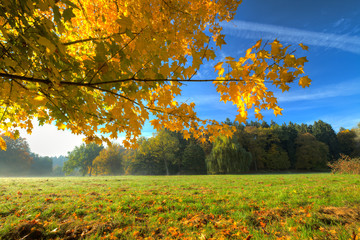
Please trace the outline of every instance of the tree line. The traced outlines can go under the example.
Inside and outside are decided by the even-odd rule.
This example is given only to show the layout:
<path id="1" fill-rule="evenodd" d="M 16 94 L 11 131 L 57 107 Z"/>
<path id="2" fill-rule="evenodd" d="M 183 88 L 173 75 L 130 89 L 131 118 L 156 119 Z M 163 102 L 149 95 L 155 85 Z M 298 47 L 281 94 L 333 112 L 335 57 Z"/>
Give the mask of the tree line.
<path id="1" fill-rule="evenodd" d="M 31 152 L 28 144 L 26 139 L 20 137 L 15 140 L 11 138 L 6 136 L 1 137 L 6 141 L 7 147 L 7 151 L 0 150 L 0 176 L 34 176 L 51 175 L 53 171 L 53 163 L 52 158 L 47 156 L 43 157 Z"/>
<path id="2" fill-rule="evenodd" d="M 119 175 L 123 174 L 140 175 L 202 174 L 225 174 L 251 172 L 262 172 L 292 170 L 309 171 L 328 171 L 328 163 L 336 162 L 341 153 L 353 157 L 360 156 L 360 125 L 356 128 L 350 130 L 342 128 L 336 134 L 331 125 L 320 120 L 310 124 L 298 124 L 290 122 L 279 125 L 273 121 L 269 124 L 265 122 L 252 122 L 240 125 L 232 123 L 228 118 L 224 123 L 237 129 L 231 138 L 224 136 L 217 137 L 214 142 L 206 141 L 199 141 L 192 137 L 185 139 L 181 133 L 162 129 L 149 138 L 139 138 L 137 149 L 124 149 L 121 145 L 115 144 L 107 148 L 98 147 L 94 144 L 83 145 L 74 149 L 69 155 L 69 161 L 65 163 L 64 172 L 69 175 L 76 169 L 83 175 L 87 174 L 100 175 Z M 88 159 L 86 154 L 94 156 Z M 84 165 L 85 161 L 89 164 Z M 210 139 L 211 135 L 206 137 Z"/>
<path id="3" fill-rule="evenodd" d="M 134 149 L 126 149 L 121 145 L 114 143 L 107 147 L 93 143 L 76 146 L 66 157 L 62 156 L 57 158 L 41 157 L 30 152 L 26 139 L 21 138 L 14 140 L 5 137 L 8 147 L 7 151 L 0 151 L 0 175 L 6 175 L 11 172 L 21 175 L 25 174 L 32 175 L 121 175 L 125 174 L 134 175 L 162 175 L 185 174 L 233 174 L 251 172 L 260 172 L 298 170 L 303 171 L 321 171 L 328 170 L 328 163 L 335 163 L 341 154 L 353 157 L 360 157 L 360 123 L 357 128 L 349 129 L 341 128 L 337 134 L 331 125 L 320 120 L 310 124 L 285 123 L 280 125 L 272 121 L 271 123 L 248 122 L 240 125 L 232 123 L 228 118 L 224 123 L 236 129 L 234 135 L 230 138 L 223 136 L 216 137 L 214 141 L 200 141 L 193 137 L 185 139 L 181 133 L 162 129 L 149 138 L 142 137 L 138 141 L 138 147 Z M 208 140 L 213 136 L 207 136 Z"/>

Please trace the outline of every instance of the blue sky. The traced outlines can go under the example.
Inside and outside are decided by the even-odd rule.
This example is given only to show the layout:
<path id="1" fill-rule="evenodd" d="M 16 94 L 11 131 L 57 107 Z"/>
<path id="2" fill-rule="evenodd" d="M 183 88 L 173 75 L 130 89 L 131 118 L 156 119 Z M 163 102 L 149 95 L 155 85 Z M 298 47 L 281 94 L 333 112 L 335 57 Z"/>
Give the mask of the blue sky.
<path id="1" fill-rule="evenodd" d="M 271 41 L 277 39 L 282 43 L 295 45 L 301 42 L 309 46 L 309 51 L 305 53 L 309 62 L 305 64 L 305 72 L 313 81 L 310 87 L 304 89 L 294 83 L 289 92 L 281 93 L 281 91 L 276 91 L 280 107 L 284 108 L 282 116 L 275 117 L 270 111 L 264 114 L 264 120 L 268 122 L 272 120 L 280 124 L 287 122 L 306 123 L 310 124 L 320 119 L 331 124 L 336 132 L 340 127 L 353 128 L 360 120 L 360 1 L 356 0 L 342 1 L 323 1 L 245 0 L 240 6 L 234 21 L 223 24 L 227 45 L 217 52 L 220 61 L 224 56 L 242 57 L 247 48 L 253 45 L 260 38 Z M 201 83 L 186 87 L 183 96 L 184 100 L 188 97 L 197 103 L 197 110 L 200 116 L 215 119 L 221 121 L 227 118 L 234 119 L 237 110 L 230 103 L 224 104 L 219 102 L 219 97 L 215 90 L 210 86 Z M 210 63 L 201 67 L 199 78 L 216 77 Z M 256 120 L 253 116 L 248 120 Z"/>
<path id="2" fill-rule="evenodd" d="M 360 0 L 337 1 L 333 0 L 305 0 L 299 1 L 277 0 L 244 0 L 238 9 L 234 21 L 223 25 L 227 45 L 217 52 L 217 62 L 228 56 L 238 58 L 244 55 L 246 49 L 252 46 L 260 38 L 271 41 L 277 39 L 282 43 L 295 45 L 301 42 L 309 46 L 309 51 L 305 53 L 309 61 L 305 66 L 305 72 L 313 81 L 310 87 L 304 89 L 294 84 L 288 93 L 276 92 L 280 106 L 284 109 L 282 116 L 275 117 L 272 112 L 264 112 L 264 120 L 268 122 L 272 120 L 280 124 L 291 122 L 312 124 L 314 121 L 321 120 L 331 124 L 336 132 L 340 127 L 353 128 L 360 120 Z M 219 101 L 219 96 L 211 83 L 193 83 L 184 87 L 181 99 L 195 102 L 197 112 L 201 118 L 208 118 L 223 121 L 227 118 L 234 119 L 236 108 L 230 103 L 225 104 Z M 73 136 L 69 132 L 57 131 L 54 126 L 37 127 L 31 136 L 25 135 L 33 152 L 47 156 L 65 155 L 77 145 L 81 144 L 82 136 Z M 196 78 L 216 78 L 213 67 L 216 62 L 205 62 Z M 147 123 L 143 130 L 144 136 L 152 136 L 153 130 Z M 250 121 L 256 119 L 250 114 Z"/>

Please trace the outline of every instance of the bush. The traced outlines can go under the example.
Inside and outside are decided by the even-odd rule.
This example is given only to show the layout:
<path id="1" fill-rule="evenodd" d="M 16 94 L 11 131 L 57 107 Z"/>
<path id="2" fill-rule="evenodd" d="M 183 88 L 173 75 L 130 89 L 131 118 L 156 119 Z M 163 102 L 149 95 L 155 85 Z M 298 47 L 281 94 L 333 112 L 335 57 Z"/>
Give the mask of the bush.
<path id="1" fill-rule="evenodd" d="M 337 161 L 333 163 L 329 163 L 328 166 L 332 169 L 332 173 L 349 174 L 360 174 L 360 158 L 350 158 L 349 156 L 345 155 L 341 155 L 341 156 Z"/>

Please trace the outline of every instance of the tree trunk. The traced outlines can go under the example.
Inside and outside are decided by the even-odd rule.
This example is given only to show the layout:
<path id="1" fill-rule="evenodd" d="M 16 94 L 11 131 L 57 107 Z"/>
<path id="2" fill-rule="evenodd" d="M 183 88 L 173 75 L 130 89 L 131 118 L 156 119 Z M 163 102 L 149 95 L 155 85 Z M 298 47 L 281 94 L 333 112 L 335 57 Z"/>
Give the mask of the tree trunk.
<path id="1" fill-rule="evenodd" d="M 166 175 L 169 175 L 168 164 L 166 158 L 164 158 L 165 167 L 166 173 Z"/>
<path id="2" fill-rule="evenodd" d="M 90 166 L 89 175 L 91 178 L 92 174 L 92 166 Z"/>

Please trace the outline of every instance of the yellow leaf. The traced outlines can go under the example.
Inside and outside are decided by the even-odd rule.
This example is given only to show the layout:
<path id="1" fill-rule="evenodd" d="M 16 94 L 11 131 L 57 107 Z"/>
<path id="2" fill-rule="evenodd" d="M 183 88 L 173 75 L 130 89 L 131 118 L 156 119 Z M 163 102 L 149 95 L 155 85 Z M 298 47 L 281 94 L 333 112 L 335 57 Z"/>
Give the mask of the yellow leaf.
<path id="1" fill-rule="evenodd" d="M 222 68 L 223 62 L 221 62 L 217 63 L 214 67 L 216 72 L 217 71 L 218 71 L 218 75 L 221 76 L 224 72 L 224 68 Z"/>
<path id="2" fill-rule="evenodd" d="M 227 43 L 225 41 L 224 39 L 225 35 L 221 35 L 223 34 L 219 35 L 216 39 L 216 45 L 220 47 L 220 49 L 222 45 Z"/>
<path id="3" fill-rule="evenodd" d="M 247 56 L 251 53 L 252 49 L 253 48 L 249 48 L 248 50 L 247 48 L 246 55 Z"/>
<path id="4" fill-rule="evenodd" d="M 39 44 L 44 46 L 48 49 L 45 50 L 50 54 L 54 52 L 55 52 L 56 48 L 56 47 L 51 41 L 44 37 L 40 36 L 38 40 L 37 41 Z"/>
<path id="5" fill-rule="evenodd" d="M 274 40 L 271 44 L 271 54 L 274 55 L 279 55 L 280 53 L 280 48 L 282 47 L 282 43 L 281 45 L 280 42 L 276 40 Z"/>
<path id="6" fill-rule="evenodd" d="M 261 45 L 262 41 L 262 39 L 261 39 L 259 40 L 258 40 L 256 44 L 253 46 L 257 49 L 259 49 Z"/>
<path id="7" fill-rule="evenodd" d="M 225 61 L 226 60 L 232 61 L 236 59 L 232 57 L 231 57 L 225 57 Z"/>
<path id="8" fill-rule="evenodd" d="M 189 132 L 185 130 L 184 132 L 183 130 L 183 135 L 184 139 L 188 140 L 191 136 Z"/>
<path id="9" fill-rule="evenodd" d="M 221 62 L 217 63 L 214 67 L 216 72 L 217 71 L 219 71 L 223 68 L 222 67 L 223 62 Z"/>
<path id="10" fill-rule="evenodd" d="M 258 120 L 262 120 L 263 119 L 263 115 L 260 113 L 256 113 L 255 116 Z"/>
<path id="11" fill-rule="evenodd" d="M 42 101 L 46 98 L 40 95 L 34 98 L 35 101 Z"/>
<path id="12" fill-rule="evenodd" d="M 6 151 L 7 148 L 6 143 L 2 137 L 0 137 L 0 149 Z"/>
<path id="13" fill-rule="evenodd" d="M 300 66 L 304 66 L 304 63 L 309 61 L 305 58 L 307 57 L 302 57 L 300 58 L 299 58 L 296 60 L 297 64 L 302 65 Z"/>
<path id="14" fill-rule="evenodd" d="M 160 124 L 158 119 L 154 119 L 150 121 L 151 125 L 153 125 L 154 129 L 157 129 L 158 130 L 162 127 L 161 124 Z"/>
<path id="15" fill-rule="evenodd" d="M 303 87 L 303 88 L 308 87 L 309 87 L 311 83 L 311 79 L 307 76 L 303 76 L 305 77 L 301 77 L 299 81 L 299 85 Z"/>
<path id="16" fill-rule="evenodd" d="M 283 92 L 288 91 L 290 88 L 288 85 L 284 84 L 279 87 L 282 91 Z"/>
<path id="17" fill-rule="evenodd" d="M 219 76 L 222 76 L 224 72 L 224 68 L 221 68 L 219 72 L 218 73 Z"/>
<path id="18" fill-rule="evenodd" d="M 282 111 L 283 109 L 279 107 L 275 107 L 273 111 L 274 111 L 274 115 L 277 116 L 278 115 L 282 115 Z"/>
<path id="19" fill-rule="evenodd" d="M 301 43 L 299 45 L 302 49 L 307 51 L 308 50 L 308 46 L 304 45 Z"/>
<path id="20" fill-rule="evenodd" d="M 66 129 L 66 125 L 62 123 L 58 123 L 55 125 L 57 125 L 59 130 L 65 130 Z"/>
<path id="21" fill-rule="evenodd" d="M 274 72 L 269 72 L 267 75 L 267 77 L 271 80 L 276 80 L 278 78 L 278 74 Z"/>

